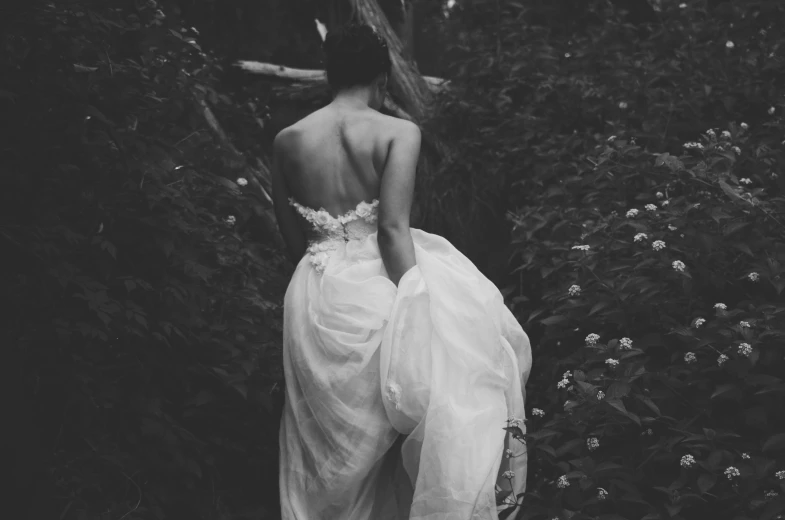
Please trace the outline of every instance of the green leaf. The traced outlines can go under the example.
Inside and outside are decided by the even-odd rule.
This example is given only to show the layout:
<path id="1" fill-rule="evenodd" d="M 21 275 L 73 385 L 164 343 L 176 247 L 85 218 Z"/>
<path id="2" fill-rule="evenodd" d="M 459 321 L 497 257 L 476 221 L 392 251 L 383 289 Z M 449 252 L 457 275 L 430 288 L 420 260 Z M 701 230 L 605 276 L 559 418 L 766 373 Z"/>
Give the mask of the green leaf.
<path id="1" fill-rule="evenodd" d="M 779 433 L 773 435 L 769 437 L 763 445 L 762 450 L 763 452 L 774 451 L 785 449 L 785 433 Z"/>
<path id="2" fill-rule="evenodd" d="M 697 485 L 701 493 L 705 493 L 713 487 L 716 483 L 717 479 L 716 475 L 709 473 L 702 473 L 697 480 Z"/>
<path id="3" fill-rule="evenodd" d="M 555 316 L 551 316 L 540 321 L 543 325 L 550 326 L 566 322 L 567 318 L 564 316 L 557 315 Z"/>

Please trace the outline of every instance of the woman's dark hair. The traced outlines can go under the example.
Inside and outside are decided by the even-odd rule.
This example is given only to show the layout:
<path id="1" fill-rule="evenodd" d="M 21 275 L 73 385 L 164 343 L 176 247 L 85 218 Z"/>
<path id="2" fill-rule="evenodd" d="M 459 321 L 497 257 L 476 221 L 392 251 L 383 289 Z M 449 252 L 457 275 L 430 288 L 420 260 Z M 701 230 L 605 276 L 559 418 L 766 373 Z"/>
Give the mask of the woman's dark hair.
<path id="1" fill-rule="evenodd" d="M 360 85 L 368 85 L 381 74 L 391 72 L 391 60 L 388 46 L 382 37 L 378 35 L 372 27 L 362 24 L 352 23 L 329 32 L 326 37 L 323 46 L 326 56 L 326 69 L 328 82 L 334 90 Z"/>

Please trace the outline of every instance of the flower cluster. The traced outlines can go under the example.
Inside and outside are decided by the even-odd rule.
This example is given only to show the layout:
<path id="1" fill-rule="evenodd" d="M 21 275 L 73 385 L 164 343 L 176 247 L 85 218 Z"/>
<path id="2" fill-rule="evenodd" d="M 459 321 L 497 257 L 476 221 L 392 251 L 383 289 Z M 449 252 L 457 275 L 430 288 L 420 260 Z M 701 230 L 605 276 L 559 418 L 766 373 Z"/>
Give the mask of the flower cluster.
<path id="1" fill-rule="evenodd" d="M 619 360 L 611 358 L 607 358 L 605 362 L 608 366 L 613 367 L 615 367 L 619 365 Z"/>
<path id="2" fill-rule="evenodd" d="M 682 261 L 677 260 L 672 263 L 672 265 L 673 269 L 677 271 L 682 272 L 684 271 L 686 266 L 685 265 Z"/>
<path id="3" fill-rule="evenodd" d="M 590 248 L 590 246 L 588 245 L 576 245 L 571 248 L 574 250 L 588 251 Z"/>
<path id="4" fill-rule="evenodd" d="M 646 203 L 645 208 L 647 211 L 655 211 L 657 210 L 657 206 L 653 204 L 647 204 Z"/>
<path id="5" fill-rule="evenodd" d="M 639 210 L 634 208 L 631 209 L 626 212 L 626 217 L 628 218 L 632 218 L 636 217 L 639 213 Z"/>
<path id="6" fill-rule="evenodd" d="M 696 461 L 692 454 L 687 454 L 682 457 L 680 461 L 680 465 L 685 468 L 689 468 L 695 465 Z"/>
<path id="7" fill-rule="evenodd" d="M 740 476 L 740 472 L 736 467 L 730 466 L 729 467 L 725 469 L 724 473 L 728 479 L 732 479 Z"/>
<path id="8" fill-rule="evenodd" d="M 532 415 L 538 417 L 542 417 L 546 414 L 545 413 L 542 409 L 537 408 L 533 408 L 531 412 Z"/>
<path id="9" fill-rule="evenodd" d="M 652 243 L 652 247 L 655 251 L 659 251 L 665 248 L 666 246 L 665 242 L 661 240 L 657 240 Z"/>
<path id="10" fill-rule="evenodd" d="M 629 338 L 625 337 L 620 339 L 620 348 L 623 350 L 630 350 L 632 347 L 633 341 Z"/>
<path id="11" fill-rule="evenodd" d="M 558 479 L 556 484 L 558 488 L 563 489 L 569 486 L 570 484 L 568 479 L 566 475 L 561 475 Z"/>
<path id="12" fill-rule="evenodd" d="M 571 296 L 576 296 L 580 295 L 581 291 L 581 287 L 578 285 L 574 284 L 570 286 L 568 290 L 568 294 Z"/>
<path id="13" fill-rule="evenodd" d="M 706 320 L 704 318 L 698 317 L 700 318 L 696 318 L 693 322 L 693 326 L 696 328 L 698 328 L 700 327 L 704 324 Z"/>
<path id="14" fill-rule="evenodd" d="M 592 451 L 598 448 L 600 444 L 599 445 L 599 440 L 595 437 L 591 437 L 586 440 L 587 448 L 591 451 Z"/>
<path id="15" fill-rule="evenodd" d="M 585 339 L 586 344 L 590 346 L 596 345 L 597 342 L 600 338 L 600 336 L 594 333 L 590 333 Z"/>
<path id="16" fill-rule="evenodd" d="M 648 238 L 646 233 L 637 233 L 634 237 L 634 242 L 639 242 L 647 239 Z"/>
<path id="17" fill-rule="evenodd" d="M 695 353 L 691 352 L 687 352 L 684 357 L 684 361 L 689 364 L 695 363 L 697 360 Z"/>
<path id="18" fill-rule="evenodd" d="M 753 350 L 752 346 L 747 343 L 741 343 L 738 348 L 738 352 L 740 356 L 749 357 Z"/>
<path id="19" fill-rule="evenodd" d="M 728 356 L 724 354 L 720 354 L 720 355 L 717 360 L 718 365 L 721 366 L 726 362 L 729 360 Z"/>

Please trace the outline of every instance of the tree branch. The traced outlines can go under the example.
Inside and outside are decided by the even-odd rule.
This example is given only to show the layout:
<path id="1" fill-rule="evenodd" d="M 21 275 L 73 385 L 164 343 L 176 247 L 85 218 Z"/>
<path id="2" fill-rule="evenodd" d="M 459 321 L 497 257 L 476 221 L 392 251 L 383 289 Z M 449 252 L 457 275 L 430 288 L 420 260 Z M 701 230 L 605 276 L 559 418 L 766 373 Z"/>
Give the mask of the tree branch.
<path id="1" fill-rule="evenodd" d="M 296 82 L 311 83 L 326 83 L 326 78 L 325 71 L 318 69 L 298 69 L 269 63 L 247 60 L 240 60 L 235 63 L 235 66 L 252 73 Z M 441 78 L 429 76 L 422 76 L 422 78 L 432 92 L 439 92 L 448 86 L 449 82 Z"/>

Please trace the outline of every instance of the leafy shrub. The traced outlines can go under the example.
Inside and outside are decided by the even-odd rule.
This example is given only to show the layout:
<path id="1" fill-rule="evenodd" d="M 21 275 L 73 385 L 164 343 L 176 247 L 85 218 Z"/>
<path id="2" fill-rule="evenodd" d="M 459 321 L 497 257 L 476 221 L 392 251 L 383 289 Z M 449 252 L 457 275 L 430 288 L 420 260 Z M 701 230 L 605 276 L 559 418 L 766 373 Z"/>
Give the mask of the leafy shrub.
<path id="1" fill-rule="evenodd" d="M 530 392 L 532 406 L 545 410 L 544 418 L 529 418 L 532 474 L 525 519 L 576 513 L 572 518 L 771 518 L 785 509 L 785 501 L 775 494 L 785 492 L 785 423 L 781 414 L 785 308 L 782 297 L 785 281 L 785 198 L 781 197 L 782 181 L 771 168 L 784 162 L 781 153 L 754 146 L 756 135 L 732 125 L 727 134 L 705 135 L 699 143 L 688 143 L 684 155 L 652 154 L 620 138 L 599 147 L 595 168 L 564 180 L 562 194 L 553 189 L 547 199 L 514 215 L 521 270 L 540 276 L 546 286 L 539 308 L 528 315 L 528 322 L 547 326 L 540 340 L 538 366 Z M 562 204 L 566 192 L 581 194 L 572 204 Z"/>
<path id="2" fill-rule="evenodd" d="M 783 167 L 782 36 L 771 23 L 785 14 L 780 2 L 658 2 L 657 23 L 633 25 L 615 2 L 585 2 L 581 22 L 554 26 L 553 3 L 474 2 L 456 11 L 451 24 L 462 40 L 454 51 L 464 57 L 455 73 L 453 93 L 445 95 L 443 114 L 456 138 L 458 152 L 446 166 L 457 169 L 452 188 L 495 208 L 511 208 L 513 270 L 506 290 L 536 348 L 528 401 L 538 412 L 529 416 L 530 479 L 520 519 L 775 518 L 784 511 L 785 430 L 781 412 L 783 381 L 785 218 Z"/>
<path id="3" fill-rule="evenodd" d="M 214 114 L 233 102 L 217 90 L 218 64 L 197 44 L 195 36 L 149 1 L 134 7 L 118 1 L 105 7 L 39 3 L 21 11 L 4 39 L 0 92 L 10 125 L 3 125 L 3 198 L 0 237 L 9 271 L 3 274 L 4 336 L 18 371 L 13 377 L 23 417 L 18 424 L 20 488 L 36 482 L 34 494 L 26 497 L 32 518 L 237 518 L 259 518 L 277 506 L 277 414 L 270 393 L 279 380 L 280 302 L 287 272 L 271 234 L 260 230 L 251 241 L 249 222 L 266 214 L 263 166 L 235 149 L 222 132 Z M 255 113 L 234 114 L 235 124 L 255 125 Z"/>

